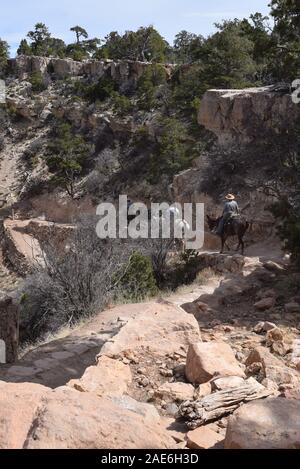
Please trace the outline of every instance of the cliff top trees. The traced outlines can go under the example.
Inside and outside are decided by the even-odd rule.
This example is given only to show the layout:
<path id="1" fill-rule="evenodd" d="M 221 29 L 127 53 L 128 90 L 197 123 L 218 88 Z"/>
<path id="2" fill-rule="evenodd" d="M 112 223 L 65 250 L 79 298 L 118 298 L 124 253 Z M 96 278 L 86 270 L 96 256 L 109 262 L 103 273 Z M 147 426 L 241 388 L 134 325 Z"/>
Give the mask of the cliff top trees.
<path id="1" fill-rule="evenodd" d="M 136 31 L 127 31 L 122 36 L 116 31 L 112 32 L 105 38 L 106 40 L 105 44 L 100 48 L 97 54 L 97 58 L 123 59 L 139 61 L 143 61 L 164 62 L 168 45 L 168 44 L 153 26 L 146 27 L 141 27 Z"/>
<path id="2" fill-rule="evenodd" d="M 20 43 L 19 48 L 17 50 L 17 55 L 32 55 L 32 49 L 28 43 L 26 39 L 22 39 Z"/>
<path id="3" fill-rule="evenodd" d="M 33 30 L 28 32 L 27 36 L 31 42 L 29 45 L 26 39 L 22 39 L 19 47 L 16 54 L 43 56 L 54 56 L 62 58 L 65 57 L 66 47 L 64 41 L 58 38 L 52 38 L 48 28 L 44 23 L 40 22 L 35 25 Z"/>
<path id="4" fill-rule="evenodd" d="M 282 38 L 286 38 L 290 40 L 298 39 L 300 34 L 300 3 L 296 0 L 272 0 L 270 4 L 271 8 L 271 14 L 274 18 L 275 22 L 275 30 Z"/>
<path id="5" fill-rule="evenodd" d="M 189 63 L 197 60 L 197 53 L 202 46 L 204 42 L 204 36 L 194 34 L 184 30 L 180 32 L 175 36 L 173 50 L 174 48 L 175 59 L 176 63 Z"/>
<path id="6" fill-rule="evenodd" d="M 78 25 L 71 28 L 70 27 L 70 31 L 75 32 L 76 36 L 76 41 L 78 45 L 80 43 L 80 39 L 82 36 L 85 40 L 86 39 L 88 38 L 88 34 L 86 30 Z"/>
<path id="7" fill-rule="evenodd" d="M 206 80 L 213 86 L 224 88 L 242 88 L 250 84 L 256 71 L 256 66 L 253 58 L 254 46 L 253 41 L 244 35 L 240 21 L 236 19 L 232 21 L 225 21 L 221 24 L 217 24 L 219 31 L 208 38 L 200 52 L 199 57 L 205 64 L 205 70 Z"/>
<path id="8" fill-rule="evenodd" d="M 254 44 L 253 57 L 258 64 L 266 63 L 270 54 L 270 50 L 274 45 L 274 41 L 271 34 L 272 29 L 269 23 L 269 17 L 263 15 L 259 13 L 254 13 L 256 14 L 250 15 L 249 19 L 244 19 L 241 23 L 241 28 L 244 33 Z"/>
<path id="9" fill-rule="evenodd" d="M 33 52 L 33 54 L 38 55 L 48 55 L 47 52 L 48 40 L 49 40 L 51 36 L 49 31 L 47 27 L 44 23 L 40 22 L 41 23 L 36 23 L 35 28 L 34 30 L 28 32 L 27 37 L 32 41 L 31 44 L 31 48 Z"/>
<path id="10" fill-rule="evenodd" d="M 292 81 L 300 76 L 300 3 L 296 0 L 272 0 L 270 5 L 271 7 L 271 14 L 274 18 L 275 24 L 273 35 L 277 43 L 277 50 L 274 56 L 274 69 L 273 74 L 277 80 L 283 80 L 281 79 Z"/>
<path id="11" fill-rule="evenodd" d="M 82 60 L 87 58 L 96 54 L 99 45 L 101 41 L 98 38 L 88 39 L 88 34 L 86 30 L 80 26 L 77 25 L 69 29 L 74 32 L 76 36 L 76 42 L 67 46 L 67 55 L 75 60 Z"/>
<path id="12" fill-rule="evenodd" d="M 6 41 L 1 40 L 1 37 L 0 39 L 0 76 L 1 78 L 1 74 L 4 73 L 7 63 L 9 47 Z"/>

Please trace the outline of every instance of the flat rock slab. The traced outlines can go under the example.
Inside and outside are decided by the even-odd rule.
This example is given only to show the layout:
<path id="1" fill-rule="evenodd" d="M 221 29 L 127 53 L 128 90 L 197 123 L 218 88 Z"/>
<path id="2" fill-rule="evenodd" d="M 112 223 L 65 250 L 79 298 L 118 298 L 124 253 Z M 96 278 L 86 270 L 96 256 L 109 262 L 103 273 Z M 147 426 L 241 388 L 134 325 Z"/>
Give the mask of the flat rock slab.
<path id="1" fill-rule="evenodd" d="M 115 357 L 127 351 L 133 351 L 139 349 L 148 350 L 143 353 L 154 354 L 158 356 L 165 356 L 166 353 L 171 353 L 178 352 L 182 347 L 201 340 L 199 326 L 196 320 L 192 315 L 188 314 L 181 308 L 168 303 L 152 303 L 140 305 L 141 311 L 131 318 L 120 330 L 111 341 L 107 342 L 101 349 L 100 355 L 106 355 L 111 357 Z"/>
<path id="2" fill-rule="evenodd" d="M 77 354 L 80 355 L 88 351 L 91 347 L 91 345 L 88 345 L 84 343 L 75 343 L 73 344 L 68 344 L 63 346 L 63 349 L 68 352 L 73 354 Z"/>
<path id="3" fill-rule="evenodd" d="M 195 388 L 190 384 L 177 382 L 178 383 L 166 383 L 161 386 L 155 391 L 155 395 L 167 401 L 169 400 L 173 401 L 182 402 L 186 400 L 192 400 L 195 392 Z"/>
<path id="4" fill-rule="evenodd" d="M 48 370 L 56 366 L 58 366 L 58 362 L 56 359 L 52 358 L 43 358 L 35 361 L 34 364 L 37 368 L 41 368 L 43 370 Z"/>
<path id="5" fill-rule="evenodd" d="M 124 408 L 105 398 L 100 398 L 91 393 L 81 393 L 69 387 L 64 386 L 53 391 L 45 398 L 33 425 L 28 433 L 24 448 L 29 449 L 148 449 L 168 449 L 174 447 L 174 440 L 169 436 L 164 428 L 156 420 L 146 421 L 145 417 Z"/>
<path id="6" fill-rule="evenodd" d="M 229 377 L 219 378 L 212 381 L 211 384 L 213 390 L 221 391 L 226 389 L 238 387 L 244 384 L 244 379 L 240 377 L 234 376 L 230 377 L 229 375 Z"/>
<path id="7" fill-rule="evenodd" d="M 112 396 L 106 396 L 116 404 L 121 407 L 125 409 L 135 413 L 143 417 L 146 422 L 150 423 L 154 421 L 160 422 L 160 416 L 156 408 L 152 405 L 147 403 L 139 402 L 127 395 L 116 395 Z"/>
<path id="8" fill-rule="evenodd" d="M 60 352 L 55 352 L 51 354 L 52 357 L 57 360 L 65 360 L 74 356 L 74 353 L 69 352 L 65 351 L 58 351 Z"/>

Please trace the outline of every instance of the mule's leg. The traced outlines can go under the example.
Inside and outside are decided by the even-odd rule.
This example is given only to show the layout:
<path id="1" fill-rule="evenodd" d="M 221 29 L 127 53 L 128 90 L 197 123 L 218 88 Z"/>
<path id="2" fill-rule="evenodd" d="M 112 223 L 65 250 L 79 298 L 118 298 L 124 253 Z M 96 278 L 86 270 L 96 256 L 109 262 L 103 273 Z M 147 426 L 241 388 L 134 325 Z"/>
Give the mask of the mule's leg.
<path id="1" fill-rule="evenodd" d="M 225 248 L 229 251 L 227 252 L 230 252 L 230 247 L 227 243 L 228 237 L 229 237 L 226 233 L 224 236 L 224 244 Z"/>
<path id="2" fill-rule="evenodd" d="M 224 250 L 224 247 L 226 240 L 223 235 L 221 238 L 221 242 L 222 244 L 220 254 L 223 254 Z"/>
<path id="3" fill-rule="evenodd" d="M 242 248 L 241 251 L 242 255 L 244 255 L 244 242 L 242 236 L 240 239 L 239 237 L 239 242 Z"/>
<path id="4" fill-rule="evenodd" d="M 225 252 L 224 251 L 224 246 L 228 251 L 230 250 L 228 245 L 227 242 L 228 236 L 224 229 L 221 237 L 222 241 L 222 249 L 221 253 Z"/>

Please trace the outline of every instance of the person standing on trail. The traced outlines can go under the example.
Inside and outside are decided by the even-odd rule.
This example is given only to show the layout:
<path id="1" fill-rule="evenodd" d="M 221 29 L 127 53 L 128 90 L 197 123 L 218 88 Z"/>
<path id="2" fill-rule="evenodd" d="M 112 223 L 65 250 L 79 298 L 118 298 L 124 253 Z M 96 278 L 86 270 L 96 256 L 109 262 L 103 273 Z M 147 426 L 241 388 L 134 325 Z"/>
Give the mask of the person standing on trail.
<path id="1" fill-rule="evenodd" d="M 220 236 L 223 234 L 223 230 L 225 226 L 234 216 L 238 216 L 240 213 L 239 207 L 237 201 L 236 203 L 235 197 L 233 194 L 229 194 L 225 196 L 225 203 L 222 216 L 219 221 L 218 225 L 214 233 Z"/>

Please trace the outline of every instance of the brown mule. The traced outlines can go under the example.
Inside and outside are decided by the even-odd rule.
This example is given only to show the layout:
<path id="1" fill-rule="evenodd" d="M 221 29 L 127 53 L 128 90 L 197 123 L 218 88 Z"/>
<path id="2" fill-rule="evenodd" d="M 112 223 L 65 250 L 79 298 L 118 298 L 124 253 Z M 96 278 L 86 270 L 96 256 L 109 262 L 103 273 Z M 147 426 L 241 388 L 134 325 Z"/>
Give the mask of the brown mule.
<path id="1" fill-rule="evenodd" d="M 238 251 L 241 245 L 242 256 L 244 253 L 244 243 L 243 238 L 245 234 L 250 226 L 249 222 L 243 217 L 233 217 L 229 222 L 225 224 L 221 238 L 222 247 L 220 253 L 224 253 L 224 247 L 228 238 L 230 237 L 237 236 L 239 242 L 238 246 L 236 250 Z M 219 225 L 220 218 L 215 219 L 207 215 L 207 219 L 209 228 L 212 232 Z"/>

